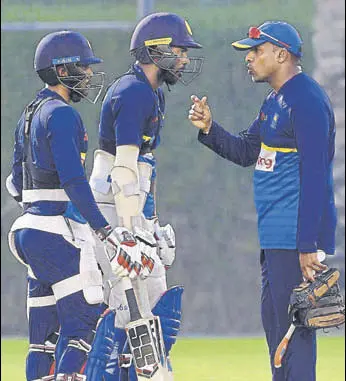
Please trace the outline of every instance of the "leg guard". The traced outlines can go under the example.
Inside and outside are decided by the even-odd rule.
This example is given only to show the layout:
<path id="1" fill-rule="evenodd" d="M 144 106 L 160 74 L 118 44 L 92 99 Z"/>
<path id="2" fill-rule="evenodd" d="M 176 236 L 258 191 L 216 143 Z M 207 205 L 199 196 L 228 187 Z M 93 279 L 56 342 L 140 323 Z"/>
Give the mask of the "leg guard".
<path id="1" fill-rule="evenodd" d="M 40 379 L 47 381 L 51 380 L 54 381 L 54 359 L 55 343 L 57 338 L 57 334 L 52 334 L 52 337 L 48 338 L 44 344 L 29 344 L 29 352 L 26 361 L 26 374 L 28 380 L 36 380 Z"/>
<path id="2" fill-rule="evenodd" d="M 58 365 L 60 361 L 62 356 L 66 349 L 69 341 L 69 338 L 64 336 L 60 334 L 56 345 L 55 352 L 55 368 L 57 368 L 57 363 Z"/>
<path id="3" fill-rule="evenodd" d="M 58 336 L 56 332 L 59 328 L 55 300 L 51 288 L 35 279 L 29 277 L 28 284 L 28 289 L 27 308 L 29 324 L 29 352 L 26 361 L 26 376 L 29 381 L 43 378 L 53 374 L 54 353 Z"/>
<path id="4" fill-rule="evenodd" d="M 176 341 L 177 335 L 178 335 L 181 323 L 181 314 L 182 294 L 185 289 L 181 286 L 174 286 L 166 291 L 161 297 L 155 306 L 152 311 L 154 315 L 156 315 L 160 317 L 161 326 L 162 330 L 166 353 L 168 356 L 172 346 Z"/>
<path id="5" fill-rule="evenodd" d="M 87 340 L 80 338 L 82 339 L 69 339 L 66 349 L 63 353 L 58 365 L 57 376 L 58 379 L 59 374 L 71 374 L 76 373 L 76 368 L 81 373 L 83 372 L 88 352 L 90 351 L 91 347 Z"/>
<path id="6" fill-rule="evenodd" d="M 119 379 L 120 366 L 119 362 L 123 361 L 122 356 L 123 348 L 125 344 L 126 340 L 126 330 L 119 328 L 114 328 L 114 339 L 113 350 L 108 361 L 104 375 L 104 381 L 118 381 Z"/>
<path id="7" fill-rule="evenodd" d="M 112 375 L 114 372 L 113 356 L 118 357 L 118 348 L 123 346 L 123 342 L 121 343 L 118 341 L 124 341 L 120 336 L 117 329 L 114 328 L 115 311 L 107 309 L 101 316 L 97 325 L 95 336 L 85 369 L 85 374 L 87 377 L 88 381 L 101 381 L 104 374 Z M 106 366 L 108 363 L 108 371 L 106 371 Z M 115 381 L 117 379 L 112 376 Z"/>

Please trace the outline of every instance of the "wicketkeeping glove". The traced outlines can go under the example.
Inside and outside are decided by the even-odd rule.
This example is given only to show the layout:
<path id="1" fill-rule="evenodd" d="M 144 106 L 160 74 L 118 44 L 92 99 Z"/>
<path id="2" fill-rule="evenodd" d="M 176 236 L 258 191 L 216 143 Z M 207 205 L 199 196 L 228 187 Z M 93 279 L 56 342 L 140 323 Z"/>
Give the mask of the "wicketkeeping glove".
<path id="1" fill-rule="evenodd" d="M 340 276 L 340 272 L 334 268 L 330 268 L 323 272 L 316 274 L 314 282 L 303 282 L 298 287 L 294 288 L 290 298 L 289 313 L 289 317 L 295 326 L 303 326 L 312 329 L 335 327 L 339 326 L 345 322 L 345 304 L 338 284 L 338 280 Z"/>

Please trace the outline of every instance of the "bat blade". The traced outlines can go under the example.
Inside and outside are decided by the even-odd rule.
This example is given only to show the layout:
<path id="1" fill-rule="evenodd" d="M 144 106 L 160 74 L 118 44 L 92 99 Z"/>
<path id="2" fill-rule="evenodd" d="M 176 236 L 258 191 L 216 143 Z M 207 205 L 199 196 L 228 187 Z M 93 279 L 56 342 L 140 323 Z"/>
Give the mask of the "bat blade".
<path id="1" fill-rule="evenodd" d="M 279 369 L 282 365 L 282 360 L 285 354 L 290 340 L 294 332 L 295 328 L 296 328 L 294 324 L 291 324 L 286 334 L 278 346 L 275 353 L 274 360 L 274 367 Z"/>
<path id="2" fill-rule="evenodd" d="M 162 339 L 162 334 L 157 328 L 159 322 L 157 322 L 157 317 L 153 317 L 152 319 L 140 319 L 135 321 L 131 321 L 125 328 L 134 362 L 135 369 L 139 380 L 166 381 L 168 376 L 165 352 L 160 343 Z"/>
<path id="3" fill-rule="evenodd" d="M 125 329 L 133 359 L 138 380 L 169 381 L 169 374 L 167 366 L 167 359 L 165 351 L 161 327 L 160 320 L 158 316 L 149 315 L 147 309 L 149 308 L 144 308 L 146 317 L 142 317 L 132 285 L 129 281 L 125 291 L 130 313 L 130 322 L 126 325 Z M 141 296 L 140 300 L 144 299 Z"/>

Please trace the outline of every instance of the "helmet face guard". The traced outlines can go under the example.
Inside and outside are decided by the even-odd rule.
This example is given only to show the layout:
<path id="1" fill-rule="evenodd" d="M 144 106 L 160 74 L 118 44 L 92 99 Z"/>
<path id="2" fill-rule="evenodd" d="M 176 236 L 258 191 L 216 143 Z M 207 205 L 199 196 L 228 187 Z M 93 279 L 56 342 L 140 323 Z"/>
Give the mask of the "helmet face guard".
<path id="1" fill-rule="evenodd" d="M 178 81 L 186 85 L 190 84 L 202 71 L 204 57 L 187 56 L 189 57 L 180 56 L 174 53 L 171 46 L 167 45 L 158 45 L 154 47 L 145 46 L 146 53 L 152 63 L 153 63 L 162 70 L 166 71 Z M 179 59 L 186 59 L 190 62 L 179 69 L 176 68 Z"/>
<path id="2" fill-rule="evenodd" d="M 65 69 L 68 74 L 67 76 L 61 76 L 58 74 L 56 62 L 55 63 L 53 59 L 53 67 L 56 74 L 58 80 L 60 84 L 67 88 L 71 91 L 71 100 L 74 102 L 79 102 L 83 98 L 94 104 L 96 103 L 104 87 L 105 79 L 105 72 L 95 72 L 91 74 L 86 73 L 82 68 L 82 64 L 74 62 L 64 63 L 62 65 Z M 61 65 L 61 60 L 59 60 L 59 65 Z"/>
<path id="3" fill-rule="evenodd" d="M 193 57 L 179 56 L 173 52 L 174 47 L 178 47 L 182 49 L 199 49 L 203 46 L 196 42 L 192 36 L 192 31 L 188 21 L 176 14 L 164 12 L 157 12 L 146 16 L 137 24 L 131 38 L 130 47 L 130 52 L 135 55 L 138 61 L 144 64 L 154 64 L 161 69 L 159 75 L 161 80 L 169 84 L 173 84 L 179 81 L 185 85 L 188 84 L 201 73 L 204 57 Z M 180 62 L 186 61 L 186 65 L 182 69 L 177 68 Z"/>
<path id="4" fill-rule="evenodd" d="M 101 72 L 91 73 L 91 70 L 84 69 L 91 65 L 103 62 L 102 59 L 95 56 L 90 43 L 82 34 L 72 31 L 64 30 L 51 33 L 43 37 L 37 46 L 34 59 L 34 68 L 42 80 L 49 85 L 54 86 L 59 84 L 62 85 L 70 90 L 70 97 L 73 102 L 79 102 L 83 97 L 93 104 L 97 101 L 104 86 L 104 80 L 105 74 Z M 66 70 L 67 76 L 59 76 L 58 67 L 62 67 Z"/>

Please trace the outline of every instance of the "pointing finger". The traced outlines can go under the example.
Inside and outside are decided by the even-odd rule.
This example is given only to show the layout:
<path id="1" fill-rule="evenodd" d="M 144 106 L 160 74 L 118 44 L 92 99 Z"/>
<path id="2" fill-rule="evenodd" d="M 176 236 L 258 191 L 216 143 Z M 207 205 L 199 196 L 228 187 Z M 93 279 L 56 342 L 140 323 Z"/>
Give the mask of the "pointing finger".
<path id="1" fill-rule="evenodd" d="M 202 104 L 205 105 L 206 105 L 207 101 L 207 97 L 205 96 L 204 96 L 201 101 Z"/>
<path id="2" fill-rule="evenodd" d="M 195 95 L 191 95 L 191 100 L 194 102 L 200 102 L 200 99 Z"/>

